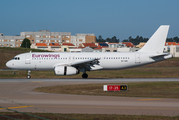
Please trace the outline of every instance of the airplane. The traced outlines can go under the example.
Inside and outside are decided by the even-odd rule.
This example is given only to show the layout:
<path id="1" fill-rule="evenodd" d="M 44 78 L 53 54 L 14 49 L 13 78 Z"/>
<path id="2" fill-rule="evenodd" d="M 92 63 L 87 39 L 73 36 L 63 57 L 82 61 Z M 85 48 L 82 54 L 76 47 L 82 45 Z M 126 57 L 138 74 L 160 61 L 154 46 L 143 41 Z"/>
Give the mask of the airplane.
<path id="1" fill-rule="evenodd" d="M 88 73 L 87 75 L 86 71 L 103 70 L 112 70 L 123 69 L 141 66 L 144 65 L 172 58 L 172 55 L 168 53 L 163 52 L 169 28 L 169 25 L 161 25 L 157 30 L 147 42 L 139 51 L 133 52 L 102 52 L 98 53 L 90 52 L 72 53 L 60 52 L 34 52 L 24 53 L 17 55 L 11 60 L 6 63 L 6 67 L 18 70 L 26 70 L 28 71 L 27 78 L 30 79 L 31 75 L 30 76 L 31 71 L 40 70 L 53 70 L 56 76 L 57 75 L 72 75 L 79 74 L 79 72 L 83 72 L 82 77 L 83 78 L 88 78 Z"/>

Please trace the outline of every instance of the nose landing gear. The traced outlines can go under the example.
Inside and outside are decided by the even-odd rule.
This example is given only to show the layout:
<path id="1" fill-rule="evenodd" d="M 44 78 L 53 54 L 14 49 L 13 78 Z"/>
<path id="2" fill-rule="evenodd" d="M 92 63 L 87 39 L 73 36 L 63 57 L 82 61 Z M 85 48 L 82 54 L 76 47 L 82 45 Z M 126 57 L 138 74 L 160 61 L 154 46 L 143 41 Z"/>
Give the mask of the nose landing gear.
<path id="1" fill-rule="evenodd" d="M 28 69 L 27 78 L 28 79 L 32 78 L 31 77 L 30 73 L 32 72 L 29 70 Z"/>

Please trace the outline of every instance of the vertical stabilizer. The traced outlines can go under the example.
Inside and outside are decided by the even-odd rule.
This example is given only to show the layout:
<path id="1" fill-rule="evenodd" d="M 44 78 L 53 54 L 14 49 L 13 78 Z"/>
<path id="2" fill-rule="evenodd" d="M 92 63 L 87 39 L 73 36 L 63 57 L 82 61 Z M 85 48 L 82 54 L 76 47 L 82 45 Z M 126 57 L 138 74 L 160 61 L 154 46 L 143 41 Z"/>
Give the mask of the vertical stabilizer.
<path id="1" fill-rule="evenodd" d="M 169 28 L 169 25 L 161 25 L 157 30 L 148 41 L 144 46 L 143 48 L 138 51 L 140 52 L 152 52 L 163 53 L 164 47 L 166 40 Z"/>

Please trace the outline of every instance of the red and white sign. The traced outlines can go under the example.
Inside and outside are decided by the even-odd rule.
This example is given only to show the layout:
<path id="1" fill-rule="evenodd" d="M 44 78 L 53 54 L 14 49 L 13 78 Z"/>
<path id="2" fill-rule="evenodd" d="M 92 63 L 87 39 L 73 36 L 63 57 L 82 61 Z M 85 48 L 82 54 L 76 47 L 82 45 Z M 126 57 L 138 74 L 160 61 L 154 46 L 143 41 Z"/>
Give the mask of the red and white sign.
<path id="1" fill-rule="evenodd" d="M 127 85 L 103 85 L 103 91 L 116 91 L 127 90 Z"/>

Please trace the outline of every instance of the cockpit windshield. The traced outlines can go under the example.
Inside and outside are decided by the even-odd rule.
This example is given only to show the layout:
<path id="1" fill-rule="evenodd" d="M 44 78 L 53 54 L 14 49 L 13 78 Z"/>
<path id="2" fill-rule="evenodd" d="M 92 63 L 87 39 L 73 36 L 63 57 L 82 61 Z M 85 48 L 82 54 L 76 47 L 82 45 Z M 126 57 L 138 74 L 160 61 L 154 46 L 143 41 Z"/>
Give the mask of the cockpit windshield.
<path id="1" fill-rule="evenodd" d="M 20 60 L 20 57 L 14 57 L 13 60 Z"/>

